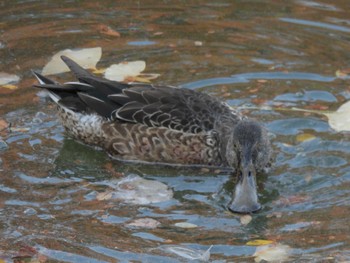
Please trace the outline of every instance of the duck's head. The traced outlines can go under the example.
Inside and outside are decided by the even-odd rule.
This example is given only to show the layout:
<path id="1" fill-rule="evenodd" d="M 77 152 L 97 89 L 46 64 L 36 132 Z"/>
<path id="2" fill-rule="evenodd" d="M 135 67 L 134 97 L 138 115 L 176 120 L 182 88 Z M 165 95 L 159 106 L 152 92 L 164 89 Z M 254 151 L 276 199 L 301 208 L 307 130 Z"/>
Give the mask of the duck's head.
<path id="1" fill-rule="evenodd" d="M 226 155 L 227 160 L 231 167 L 235 167 L 236 185 L 233 200 L 228 207 L 231 211 L 239 213 L 251 213 L 259 210 L 261 206 L 258 200 L 256 177 L 257 173 L 265 168 L 270 160 L 270 144 L 265 129 L 255 122 L 251 121 L 240 121 L 234 128 L 232 136 L 227 144 Z"/>

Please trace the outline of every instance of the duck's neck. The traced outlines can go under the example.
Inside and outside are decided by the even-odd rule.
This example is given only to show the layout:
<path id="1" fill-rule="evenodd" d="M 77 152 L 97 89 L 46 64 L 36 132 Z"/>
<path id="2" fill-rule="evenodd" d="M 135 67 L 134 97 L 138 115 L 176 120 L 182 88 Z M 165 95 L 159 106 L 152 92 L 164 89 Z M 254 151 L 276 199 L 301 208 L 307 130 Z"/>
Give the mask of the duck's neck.
<path id="1" fill-rule="evenodd" d="M 228 144 L 232 144 L 233 130 L 236 124 L 238 123 L 239 119 L 237 118 L 232 118 L 232 116 L 220 116 L 216 121 L 214 125 L 214 129 L 220 136 L 218 139 L 219 142 L 220 152 L 221 157 L 225 165 L 230 165 L 229 160 L 227 160 L 227 156 L 228 156 L 227 152 L 228 146 Z"/>

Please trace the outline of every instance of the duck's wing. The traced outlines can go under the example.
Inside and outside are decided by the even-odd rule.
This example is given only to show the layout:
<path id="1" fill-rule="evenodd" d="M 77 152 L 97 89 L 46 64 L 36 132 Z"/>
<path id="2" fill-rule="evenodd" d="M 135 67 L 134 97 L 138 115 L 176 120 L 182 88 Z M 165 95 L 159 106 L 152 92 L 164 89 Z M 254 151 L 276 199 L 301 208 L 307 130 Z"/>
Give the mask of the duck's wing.
<path id="1" fill-rule="evenodd" d="M 142 123 L 148 126 L 159 127 L 167 127 L 176 130 L 193 133 L 198 133 L 202 131 L 208 131 L 213 129 L 214 123 L 218 115 L 224 113 L 226 110 L 229 115 L 227 106 L 209 95 L 191 90 L 167 86 L 159 86 L 143 85 L 139 84 L 123 90 L 120 94 L 112 94 L 107 97 L 118 103 L 124 105 L 112 113 L 113 118 L 135 123 Z"/>
<path id="2" fill-rule="evenodd" d="M 47 79 L 39 74 L 35 73 L 41 84 L 35 86 L 47 89 L 55 95 L 59 97 L 58 103 L 66 107 L 76 111 L 95 112 L 108 119 L 134 123 L 140 123 L 152 127 L 165 127 L 176 130 L 193 133 L 212 130 L 216 119 L 221 115 L 232 115 L 232 111 L 224 104 L 217 99 L 206 94 L 186 89 L 167 86 L 156 86 L 145 84 L 128 84 L 97 78 L 70 59 L 66 57 L 61 57 L 80 82 L 69 82 L 62 85 Z"/>

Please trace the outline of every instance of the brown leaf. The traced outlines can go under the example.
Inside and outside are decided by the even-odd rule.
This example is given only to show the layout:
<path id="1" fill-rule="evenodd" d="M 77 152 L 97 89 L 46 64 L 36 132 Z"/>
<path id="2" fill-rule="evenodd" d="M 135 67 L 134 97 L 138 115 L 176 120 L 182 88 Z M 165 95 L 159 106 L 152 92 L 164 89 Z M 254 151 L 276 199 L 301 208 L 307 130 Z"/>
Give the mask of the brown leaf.
<path id="1" fill-rule="evenodd" d="M 295 195 L 287 197 L 282 197 L 273 203 L 275 203 L 285 205 L 290 205 L 302 203 L 309 200 L 310 198 L 311 197 L 300 195 Z"/>
<path id="2" fill-rule="evenodd" d="M 330 108 L 326 105 L 316 104 L 312 104 L 314 105 L 309 105 L 305 106 L 306 109 L 315 110 L 327 110 Z"/>
<path id="3" fill-rule="evenodd" d="M 0 131 L 4 130 L 4 129 L 8 128 L 8 124 L 5 120 L 1 119 L 0 120 Z"/>
<path id="4" fill-rule="evenodd" d="M 120 177 L 124 176 L 124 174 L 119 172 L 115 171 L 113 164 L 110 162 L 109 162 L 105 164 L 104 167 L 113 177 Z"/>
<path id="5" fill-rule="evenodd" d="M 115 37 L 119 37 L 121 36 L 119 32 L 106 25 L 102 24 L 100 25 L 98 25 L 97 28 L 99 32 L 106 35 Z"/>

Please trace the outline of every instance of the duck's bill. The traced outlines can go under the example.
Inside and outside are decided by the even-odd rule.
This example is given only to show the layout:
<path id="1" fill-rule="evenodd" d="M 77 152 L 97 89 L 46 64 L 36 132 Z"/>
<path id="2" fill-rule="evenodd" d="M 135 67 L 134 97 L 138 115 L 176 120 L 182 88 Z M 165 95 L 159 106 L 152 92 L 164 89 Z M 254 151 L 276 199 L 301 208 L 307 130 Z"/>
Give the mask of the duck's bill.
<path id="1" fill-rule="evenodd" d="M 257 190 L 255 175 L 255 169 L 241 169 L 243 170 L 236 183 L 234 197 L 232 203 L 228 207 L 229 210 L 236 213 L 252 213 L 257 211 L 261 209 L 261 206 L 258 201 Z"/>

